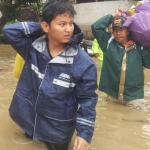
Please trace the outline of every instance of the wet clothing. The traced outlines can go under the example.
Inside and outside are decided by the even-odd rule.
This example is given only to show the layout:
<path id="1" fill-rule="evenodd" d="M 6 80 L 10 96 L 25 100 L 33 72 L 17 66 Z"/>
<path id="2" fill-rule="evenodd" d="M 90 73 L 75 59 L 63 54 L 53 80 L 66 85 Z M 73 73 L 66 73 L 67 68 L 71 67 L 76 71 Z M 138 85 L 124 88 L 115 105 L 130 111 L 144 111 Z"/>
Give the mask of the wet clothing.
<path id="1" fill-rule="evenodd" d="M 68 150 L 69 144 L 70 142 L 65 143 L 61 144 L 58 144 L 45 142 L 46 146 L 47 146 L 48 150 Z M 33 136 L 31 136 L 26 133 L 25 132 L 25 137 L 29 139 L 33 139 Z"/>
<path id="2" fill-rule="evenodd" d="M 46 144 L 46 145 L 48 149 L 49 150 L 68 150 L 69 144 L 69 142 L 61 144 L 47 143 Z"/>
<path id="3" fill-rule="evenodd" d="M 128 107 L 132 109 L 138 110 L 142 110 L 146 109 L 146 101 L 143 99 L 139 99 L 128 101 L 121 101 L 109 95 L 107 95 L 107 99 L 105 100 L 112 102 L 122 103 L 122 104 L 127 106 Z"/>
<path id="4" fill-rule="evenodd" d="M 42 31 L 41 24 L 33 22 L 22 22 L 9 25 L 5 25 L 3 29 L 3 33 L 8 41 L 18 53 L 22 56 L 25 61 L 25 64 L 14 94 L 9 110 L 10 116 L 28 135 L 33 136 L 33 139 L 43 141 L 50 143 L 59 143 L 61 144 L 69 142 L 76 127 L 77 135 L 84 139 L 90 144 L 93 135 L 96 113 L 95 108 L 97 101 L 97 95 L 95 92 L 97 88 L 97 72 L 95 64 L 91 59 L 81 48 L 78 44 L 81 42 L 83 34 L 76 24 L 73 35 L 64 52 L 53 58 L 51 58 L 48 52 L 47 42 L 47 38 Z"/>
<path id="5" fill-rule="evenodd" d="M 103 52 L 100 47 L 96 39 L 94 39 L 92 46 L 92 50 L 94 54 L 98 54 L 99 55 L 98 58 L 100 62 L 100 68 L 102 68 L 103 60 Z"/>
<path id="6" fill-rule="evenodd" d="M 144 97 L 144 79 L 143 66 L 147 68 L 150 68 L 150 51 L 149 51 L 137 44 L 131 41 L 132 42 L 131 44 L 129 40 L 129 48 L 116 42 L 114 38 L 112 38 L 110 34 L 107 33 L 105 29 L 107 28 L 109 24 L 113 21 L 113 16 L 111 15 L 107 15 L 96 21 L 92 26 L 92 30 L 93 34 L 98 41 L 103 51 L 104 56 L 103 65 L 102 69 L 100 82 L 99 86 L 99 90 L 100 90 L 118 99 L 119 97 L 119 89 L 123 89 L 121 94 L 122 98 L 122 99 L 127 101 L 139 99 L 143 99 Z M 124 84 L 120 86 L 121 80 L 121 73 L 124 72 Z"/>

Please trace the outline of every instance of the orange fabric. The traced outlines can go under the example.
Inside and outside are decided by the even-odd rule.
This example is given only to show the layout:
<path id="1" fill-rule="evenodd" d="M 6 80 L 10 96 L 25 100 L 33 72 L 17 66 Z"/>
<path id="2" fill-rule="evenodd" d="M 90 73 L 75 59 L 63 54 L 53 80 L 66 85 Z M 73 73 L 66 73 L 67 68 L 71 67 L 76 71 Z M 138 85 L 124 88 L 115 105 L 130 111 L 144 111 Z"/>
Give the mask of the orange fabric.
<path id="1" fill-rule="evenodd" d="M 136 43 L 132 40 L 130 40 L 125 44 L 125 48 L 130 47 L 128 46 L 132 45 Z"/>
<path id="2" fill-rule="evenodd" d="M 114 20 L 114 24 L 118 24 L 121 23 L 122 20 L 119 18 L 118 18 Z"/>

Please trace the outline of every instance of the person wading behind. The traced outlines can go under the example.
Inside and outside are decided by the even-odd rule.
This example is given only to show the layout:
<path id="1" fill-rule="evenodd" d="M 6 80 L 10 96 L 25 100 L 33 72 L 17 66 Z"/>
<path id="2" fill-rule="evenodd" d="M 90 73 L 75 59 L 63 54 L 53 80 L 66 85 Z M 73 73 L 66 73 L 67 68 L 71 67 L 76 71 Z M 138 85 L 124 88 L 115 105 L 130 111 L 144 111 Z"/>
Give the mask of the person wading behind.
<path id="1" fill-rule="evenodd" d="M 101 77 L 99 86 L 99 90 L 100 90 L 108 94 L 108 100 L 116 101 L 121 100 L 128 106 L 134 109 L 144 109 L 145 105 L 144 96 L 144 78 L 143 67 L 150 68 L 150 51 L 137 44 L 129 38 L 129 34 L 130 32 L 129 28 L 123 26 L 124 22 L 125 22 L 125 18 L 121 16 L 124 11 L 122 8 L 118 8 L 113 15 L 109 14 L 101 18 L 92 25 L 92 31 L 100 46 L 103 51 L 104 55 L 103 68 L 102 66 Z M 110 23 L 112 23 L 113 32 L 112 33 L 114 38 L 111 37 L 105 30 Z"/>

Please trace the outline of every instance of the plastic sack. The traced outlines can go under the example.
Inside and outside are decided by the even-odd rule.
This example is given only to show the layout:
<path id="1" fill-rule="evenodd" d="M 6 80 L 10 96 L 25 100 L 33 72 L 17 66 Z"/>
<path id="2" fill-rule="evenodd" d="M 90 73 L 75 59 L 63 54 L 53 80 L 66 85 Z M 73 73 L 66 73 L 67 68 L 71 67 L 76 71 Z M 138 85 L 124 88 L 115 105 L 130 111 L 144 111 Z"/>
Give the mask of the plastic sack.
<path id="1" fill-rule="evenodd" d="M 145 2 L 145 3 L 139 6 L 135 7 L 135 10 L 139 13 L 136 13 L 131 16 L 129 16 L 124 24 L 124 26 L 129 27 L 130 29 L 130 35 L 133 40 L 137 43 L 148 49 L 150 48 L 150 2 Z"/>
<path id="2" fill-rule="evenodd" d="M 18 78 L 19 79 L 22 72 L 23 67 L 25 62 L 23 58 L 17 53 L 15 60 L 14 67 L 14 69 L 13 74 L 14 78 Z"/>
<path id="3" fill-rule="evenodd" d="M 127 9 L 129 10 L 125 13 L 129 16 L 131 16 L 136 13 L 135 6 L 136 5 L 133 5 L 129 8 L 131 9 Z"/>
<path id="4" fill-rule="evenodd" d="M 138 12 L 150 12 L 150 2 L 147 0 L 144 1 L 138 1 L 141 2 L 141 4 L 138 4 L 137 2 L 137 7 L 135 7 L 135 10 Z M 143 2 L 143 5 L 142 3 Z"/>

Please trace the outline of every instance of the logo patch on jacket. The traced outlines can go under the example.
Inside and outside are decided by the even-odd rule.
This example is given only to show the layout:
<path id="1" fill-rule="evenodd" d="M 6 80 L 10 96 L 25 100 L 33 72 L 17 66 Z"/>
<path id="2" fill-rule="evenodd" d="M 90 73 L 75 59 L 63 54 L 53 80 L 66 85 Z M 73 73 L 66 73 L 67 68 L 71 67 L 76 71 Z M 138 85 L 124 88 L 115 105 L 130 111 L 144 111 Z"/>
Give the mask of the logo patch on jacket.
<path id="1" fill-rule="evenodd" d="M 63 73 L 61 73 L 59 77 L 59 79 L 64 79 L 62 80 L 70 81 L 70 75 Z"/>
<path id="2" fill-rule="evenodd" d="M 59 79 L 54 78 L 53 83 L 54 84 L 64 87 L 69 88 L 69 87 L 73 87 L 76 85 L 74 83 L 70 83 L 70 79 L 71 79 L 70 75 L 63 73 L 61 73 L 58 78 Z"/>

